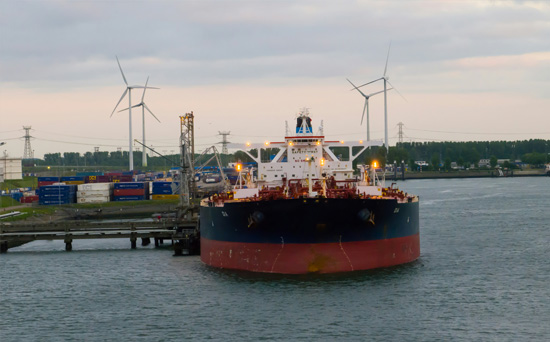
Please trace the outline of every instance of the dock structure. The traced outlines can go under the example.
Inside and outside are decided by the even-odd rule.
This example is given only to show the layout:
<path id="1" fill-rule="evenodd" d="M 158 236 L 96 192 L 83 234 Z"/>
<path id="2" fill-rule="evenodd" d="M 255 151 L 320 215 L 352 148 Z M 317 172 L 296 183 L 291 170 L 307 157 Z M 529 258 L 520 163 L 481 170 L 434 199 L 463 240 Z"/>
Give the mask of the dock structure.
<path id="1" fill-rule="evenodd" d="M 154 238 L 156 248 L 166 240 L 170 240 L 174 246 L 175 255 L 192 255 L 198 253 L 198 232 L 196 228 L 197 224 L 196 220 L 182 221 L 164 219 L 144 222 L 134 221 L 83 221 L 79 220 L 73 221 L 60 221 L 41 223 L 17 222 L 0 224 L 0 253 L 6 253 L 10 247 L 37 240 L 64 240 L 66 251 L 72 251 L 72 240 L 87 239 L 105 239 L 122 238 L 129 239 L 132 249 L 137 249 L 137 240 L 141 238 L 143 246 L 149 245 Z"/>

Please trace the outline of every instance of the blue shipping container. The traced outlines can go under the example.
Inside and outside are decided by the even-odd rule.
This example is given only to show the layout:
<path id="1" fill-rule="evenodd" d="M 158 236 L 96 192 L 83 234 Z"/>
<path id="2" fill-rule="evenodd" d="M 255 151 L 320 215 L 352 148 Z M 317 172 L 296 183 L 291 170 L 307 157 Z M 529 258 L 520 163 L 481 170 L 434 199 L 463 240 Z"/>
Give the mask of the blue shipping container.
<path id="1" fill-rule="evenodd" d="M 155 195 L 160 194 L 173 194 L 172 189 L 170 188 L 153 188 L 152 193 L 153 194 Z"/>
<path id="2" fill-rule="evenodd" d="M 13 193 L 10 195 L 14 200 L 19 201 L 23 197 L 23 193 L 19 192 L 15 193 Z"/>
<path id="3" fill-rule="evenodd" d="M 40 200 L 39 198 L 39 205 L 58 205 L 74 203 L 68 200 Z"/>
<path id="4" fill-rule="evenodd" d="M 61 177 L 61 181 L 84 181 L 84 176 L 67 176 L 65 177 Z"/>
<path id="5" fill-rule="evenodd" d="M 118 183 L 114 183 L 114 189 L 148 189 L 148 182 L 116 182 Z"/>
<path id="6" fill-rule="evenodd" d="M 145 196 L 114 196 L 113 199 L 115 201 L 132 201 L 145 200 Z"/>
<path id="7" fill-rule="evenodd" d="M 38 177 L 37 180 L 39 182 L 57 182 L 59 181 L 59 177 Z"/>
<path id="8" fill-rule="evenodd" d="M 40 189 L 40 193 L 53 192 L 76 192 L 77 188 L 77 185 L 46 185 L 48 186 L 43 186 L 38 189 Z"/>

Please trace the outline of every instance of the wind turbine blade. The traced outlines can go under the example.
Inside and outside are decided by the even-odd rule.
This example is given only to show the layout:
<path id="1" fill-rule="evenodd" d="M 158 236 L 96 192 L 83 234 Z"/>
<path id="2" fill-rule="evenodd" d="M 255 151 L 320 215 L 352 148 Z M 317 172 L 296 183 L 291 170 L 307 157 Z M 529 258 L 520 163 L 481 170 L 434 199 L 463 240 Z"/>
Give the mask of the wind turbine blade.
<path id="1" fill-rule="evenodd" d="M 357 87 L 348 79 L 346 78 L 348 81 L 354 88 L 350 90 L 357 90 L 360 94 L 366 98 L 368 97 Z"/>
<path id="2" fill-rule="evenodd" d="M 389 57 L 391 46 L 391 40 L 389 46 L 388 50 L 386 62 L 383 76 L 385 77 L 386 75 L 387 68 Z"/>
<path id="3" fill-rule="evenodd" d="M 116 109 L 127 93 L 128 92 L 128 88 L 126 88 L 122 95 L 120 99 L 117 103 L 114 109 L 113 110 L 112 114 L 110 116 L 111 118 L 114 113 Z"/>
<path id="4" fill-rule="evenodd" d="M 147 108 L 147 110 L 160 124 L 160 121 L 152 112 L 147 106 L 144 102 L 143 105 L 146 110 Z"/>
<path id="5" fill-rule="evenodd" d="M 391 90 L 390 89 L 396 90 L 397 93 L 406 101 L 408 100 L 394 87 L 396 86 L 394 86 L 387 80 L 386 80 L 388 83 L 389 84 L 393 87 L 387 90 Z"/>
<path id="6" fill-rule="evenodd" d="M 372 93 L 368 95 L 367 95 L 370 99 L 370 97 L 384 92 L 384 90 L 379 91 L 374 93 Z M 394 88 L 390 88 L 388 89 L 386 90 L 388 91 L 392 89 Z"/>
<path id="7" fill-rule="evenodd" d="M 147 78 L 145 86 L 143 91 L 142 98 L 141 102 L 143 103 L 145 94 L 146 91 L 149 78 L 149 75 L 148 78 Z"/>
<path id="8" fill-rule="evenodd" d="M 368 82 L 357 87 L 358 88 L 365 86 L 369 84 L 371 84 L 380 80 L 382 80 L 385 78 L 383 77 L 376 79 L 372 81 Z"/>
<path id="9" fill-rule="evenodd" d="M 366 107 L 367 109 L 368 102 L 368 98 L 366 98 L 365 101 L 364 107 L 361 120 L 361 125 L 362 125 L 365 113 Z"/>
<path id="10" fill-rule="evenodd" d="M 117 56 L 116 55 L 117 62 L 122 75 L 124 81 L 127 86 L 128 86 L 128 83 L 126 79 L 122 69 L 119 61 Z"/>
<path id="11" fill-rule="evenodd" d="M 133 108 L 137 107 L 142 106 L 142 103 L 135 105 L 129 108 Z M 119 110 L 118 112 L 126 111 L 130 109 L 128 108 L 124 108 L 126 109 Z"/>
<path id="12" fill-rule="evenodd" d="M 143 89 L 146 87 L 138 85 L 132 85 L 134 86 L 129 86 L 129 88 L 136 89 Z M 161 88 L 153 87 L 149 87 L 149 86 L 145 88 L 150 89 L 159 89 Z"/>

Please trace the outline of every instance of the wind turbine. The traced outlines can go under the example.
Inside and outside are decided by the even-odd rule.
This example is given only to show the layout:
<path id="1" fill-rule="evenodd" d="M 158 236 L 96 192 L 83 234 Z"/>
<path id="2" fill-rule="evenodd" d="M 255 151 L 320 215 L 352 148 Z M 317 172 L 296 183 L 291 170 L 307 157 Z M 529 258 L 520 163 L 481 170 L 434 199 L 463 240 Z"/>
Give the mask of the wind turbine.
<path id="1" fill-rule="evenodd" d="M 160 121 L 152 112 L 145 103 L 144 100 L 145 93 L 147 88 L 155 89 L 159 89 L 160 88 L 147 87 L 149 77 L 148 77 L 145 85 L 140 103 L 131 107 L 118 111 L 121 112 L 126 110 L 130 110 L 130 108 L 133 108 L 141 106 L 142 108 L 142 124 L 143 128 L 142 133 L 143 133 L 142 144 L 142 165 L 143 167 L 147 167 L 147 157 L 146 150 L 145 121 L 145 108 L 160 124 Z"/>
<path id="2" fill-rule="evenodd" d="M 358 88 L 362 87 L 369 84 L 382 80 L 384 81 L 384 112 L 385 134 L 385 141 L 386 151 L 388 152 L 389 150 L 388 139 L 388 133 L 387 110 L 387 84 L 390 84 L 393 88 L 391 89 L 395 89 L 398 94 L 404 98 L 399 91 L 389 82 L 389 78 L 390 77 L 386 76 L 387 68 L 391 46 L 391 41 L 388 50 L 386 62 L 384 72 L 382 77 L 364 84 L 357 87 Z"/>
<path id="3" fill-rule="evenodd" d="M 369 98 L 377 94 L 384 92 L 384 90 L 369 94 L 370 95 L 365 95 L 362 91 L 358 89 L 358 87 L 353 84 L 349 79 L 347 79 L 348 81 L 354 88 L 356 90 L 365 98 L 365 102 L 361 120 L 361 125 L 362 125 L 365 113 L 365 109 L 367 113 L 367 141 L 370 141 L 370 129 L 369 110 L 369 106 L 368 102 Z M 387 90 L 390 90 L 394 88 L 391 88 Z"/>
<path id="4" fill-rule="evenodd" d="M 128 107 L 129 113 L 129 170 L 133 172 L 133 150 L 132 145 L 133 147 L 132 132 L 132 125 L 131 102 L 131 90 L 138 88 L 144 88 L 146 87 L 135 85 L 129 86 L 122 69 L 119 61 L 117 56 L 116 58 L 119 68 L 125 84 L 127 86 L 120 99 L 113 110 L 110 117 L 112 117 L 118 106 L 128 92 L 129 104 L 129 109 Z"/>

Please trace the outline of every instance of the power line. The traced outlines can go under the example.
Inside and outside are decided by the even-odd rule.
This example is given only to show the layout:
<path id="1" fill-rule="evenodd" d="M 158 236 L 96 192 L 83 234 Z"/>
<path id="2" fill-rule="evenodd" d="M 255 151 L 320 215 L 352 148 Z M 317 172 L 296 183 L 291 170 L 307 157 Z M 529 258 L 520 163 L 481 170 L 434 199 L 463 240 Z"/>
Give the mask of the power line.
<path id="1" fill-rule="evenodd" d="M 419 131 L 431 132 L 435 133 L 439 133 L 460 134 L 481 135 L 518 135 L 535 134 L 539 134 L 541 135 L 546 134 L 550 134 L 550 132 L 545 132 L 535 133 L 531 132 L 525 133 L 518 132 L 514 133 L 506 132 L 508 133 L 482 132 L 468 132 L 448 131 L 430 130 L 420 129 L 416 129 L 408 127 L 407 128 L 408 130 Z"/>

